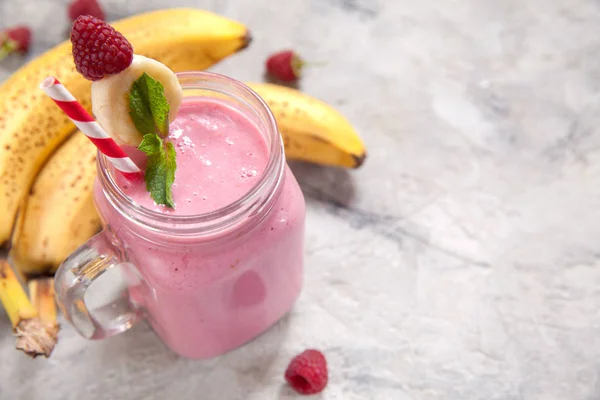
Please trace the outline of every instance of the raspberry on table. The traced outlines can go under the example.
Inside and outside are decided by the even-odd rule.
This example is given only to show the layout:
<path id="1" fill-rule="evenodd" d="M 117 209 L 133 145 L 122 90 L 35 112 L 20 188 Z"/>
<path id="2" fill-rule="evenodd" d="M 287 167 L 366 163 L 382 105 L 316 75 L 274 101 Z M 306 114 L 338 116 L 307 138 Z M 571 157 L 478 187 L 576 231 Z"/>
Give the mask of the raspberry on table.
<path id="1" fill-rule="evenodd" d="M 309 349 L 293 358 L 285 372 L 285 378 L 289 385 L 297 392 L 304 395 L 309 395 L 321 392 L 327 384 L 328 378 L 327 362 L 324 356 L 319 350 Z"/>
<path id="2" fill-rule="evenodd" d="M 109 75 L 117 74 L 129 67 L 133 58 L 133 50 L 131 45 L 124 36 L 104 21 L 89 15 L 79 16 L 75 21 L 71 31 L 72 53 L 77 71 L 83 75 L 87 80 L 97 81 Z"/>
<path id="3" fill-rule="evenodd" d="M 300 78 L 305 62 L 297 53 L 292 50 L 284 50 L 270 55 L 265 64 L 267 72 L 272 76 L 284 82 L 291 82 Z"/>
<path id="4" fill-rule="evenodd" d="M 68 7 L 68 15 L 71 21 L 75 21 L 79 16 L 84 15 L 90 15 L 95 17 L 101 20 L 105 20 L 105 14 L 97 0 L 74 0 Z"/>
<path id="5" fill-rule="evenodd" d="M 12 51 L 24 52 L 28 51 L 30 45 L 32 33 L 29 27 L 22 25 L 10 28 L 3 32 L 0 32 L 0 47 L 5 47 L 9 52 Z M 9 42 L 5 44 L 5 40 Z"/>

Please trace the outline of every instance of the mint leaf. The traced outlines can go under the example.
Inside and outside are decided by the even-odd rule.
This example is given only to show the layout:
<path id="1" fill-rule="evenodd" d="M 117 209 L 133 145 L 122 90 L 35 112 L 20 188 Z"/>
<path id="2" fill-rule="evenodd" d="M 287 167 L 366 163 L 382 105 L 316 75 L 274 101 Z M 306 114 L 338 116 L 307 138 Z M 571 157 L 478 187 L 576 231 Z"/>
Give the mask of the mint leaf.
<path id="1" fill-rule="evenodd" d="M 157 134 L 146 134 L 137 149 L 142 151 L 147 155 L 148 159 L 144 177 L 146 183 L 146 187 L 152 197 L 157 204 L 162 204 L 174 208 L 172 193 L 172 187 L 175 178 L 176 162 L 176 153 L 173 144 L 169 142 L 163 143 L 163 141 Z"/>
<path id="2" fill-rule="evenodd" d="M 130 115 L 138 131 L 143 135 L 150 133 L 160 133 L 164 138 L 168 133 L 169 117 L 170 106 L 164 94 L 164 88 L 160 82 L 155 80 L 146 73 L 143 73 L 133 84 L 130 90 L 129 97 Z"/>
<path id="3" fill-rule="evenodd" d="M 145 134 L 142 141 L 139 145 L 138 149 L 146 154 L 149 158 L 156 155 L 160 154 L 162 146 L 162 139 L 155 134 Z"/>
<path id="4" fill-rule="evenodd" d="M 139 81 L 135 81 L 129 93 L 129 103 L 130 111 L 129 113 L 136 128 L 142 135 L 151 132 L 156 132 L 156 129 L 148 101 L 144 100 L 148 98 L 144 91 L 145 87 L 136 83 Z"/>

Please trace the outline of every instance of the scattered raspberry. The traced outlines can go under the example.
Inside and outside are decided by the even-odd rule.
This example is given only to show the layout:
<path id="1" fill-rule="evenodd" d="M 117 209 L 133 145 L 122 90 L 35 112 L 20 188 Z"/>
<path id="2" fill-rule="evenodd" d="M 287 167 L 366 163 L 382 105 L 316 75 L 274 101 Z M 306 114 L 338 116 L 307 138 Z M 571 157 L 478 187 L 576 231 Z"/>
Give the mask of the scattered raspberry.
<path id="1" fill-rule="evenodd" d="M 289 82 L 297 80 L 301 75 L 302 69 L 305 64 L 303 60 L 292 50 L 285 50 L 271 55 L 266 62 L 266 71 L 272 76 L 284 82 Z"/>
<path id="2" fill-rule="evenodd" d="M 88 15 L 77 17 L 73 25 L 71 32 L 72 52 L 76 68 L 86 79 L 96 81 L 101 79 L 108 75 L 116 74 L 124 70 L 131 64 L 133 56 L 133 50 L 131 45 L 125 37 L 108 24 L 99 19 Z"/>
<path id="3" fill-rule="evenodd" d="M 28 52 L 32 34 L 30 29 L 26 26 L 16 26 L 0 33 L 0 60 L 2 59 L 12 52 Z"/>
<path id="4" fill-rule="evenodd" d="M 75 21 L 79 16 L 86 15 L 90 15 L 104 21 L 105 19 L 105 14 L 97 0 L 75 0 L 68 6 L 68 14 L 71 21 Z"/>
<path id="5" fill-rule="evenodd" d="M 285 373 L 285 378 L 289 385 L 297 392 L 301 394 L 308 395 L 319 393 L 324 389 L 328 381 L 328 376 L 327 363 L 323 354 L 317 350 L 309 349 L 296 356 L 290 363 Z"/>
<path id="6" fill-rule="evenodd" d="M 16 26 L 5 31 L 6 36 L 9 43 L 12 41 L 14 44 L 14 50 L 17 51 L 24 52 L 28 51 L 31 39 L 32 34 L 30 29 L 26 26 Z"/>

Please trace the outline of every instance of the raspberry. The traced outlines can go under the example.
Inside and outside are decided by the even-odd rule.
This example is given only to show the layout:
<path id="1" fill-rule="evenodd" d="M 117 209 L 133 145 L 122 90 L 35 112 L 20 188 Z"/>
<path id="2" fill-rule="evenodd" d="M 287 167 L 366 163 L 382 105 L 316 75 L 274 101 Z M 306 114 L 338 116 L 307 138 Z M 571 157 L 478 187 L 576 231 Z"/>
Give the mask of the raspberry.
<path id="1" fill-rule="evenodd" d="M 71 21 L 75 21 L 78 16 L 85 15 L 90 15 L 95 17 L 101 20 L 105 20 L 105 14 L 97 0 L 75 0 L 68 6 L 68 14 Z"/>
<path id="2" fill-rule="evenodd" d="M 108 24 L 99 19 L 89 15 L 85 15 L 77 18 L 74 22 L 71 32 L 72 52 L 76 68 L 87 80 L 97 81 L 108 75 L 117 74 L 125 69 L 131 64 L 133 56 L 133 50 L 131 45 L 125 37 Z"/>
<path id="3" fill-rule="evenodd" d="M 8 29 L 3 32 L 0 32 L 0 53 L 6 52 L 7 54 L 14 51 L 21 52 L 26 52 L 28 51 L 31 39 L 31 30 L 26 26 L 20 25 L 22 26 L 16 26 Z"/>
<path id="4" fill-rule="evenodd" d="M 271 55 L 266 62 L 266 71 L 272 76 L 284 82 L 291 82 L 297 80 L 301 75 L 302 69 L 305 63 L 293 50 L 285 50 Z"/>
<path id="5" fill-rule="evenodd" d="M 328 378 L 327 362 L 324 356 L 319 350 L 309 349 L 293 358 L 286 370 L 285 374 L 285 378 L 289 385 L 297 392 L 304 395 L 309 395 L 321 392 L 327 384 Z"/>

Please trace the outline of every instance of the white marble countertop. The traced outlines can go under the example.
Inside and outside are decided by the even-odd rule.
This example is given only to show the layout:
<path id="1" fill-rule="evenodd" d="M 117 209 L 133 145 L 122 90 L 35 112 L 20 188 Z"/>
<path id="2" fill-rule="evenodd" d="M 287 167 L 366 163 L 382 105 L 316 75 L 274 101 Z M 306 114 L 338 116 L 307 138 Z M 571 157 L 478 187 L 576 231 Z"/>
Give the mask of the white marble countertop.
<path id="1" fill-rule="evenodd" d="M 252 29 L 255 39 L 250 48 L 212 69 L 244 81 L 261 79 L 263 58 L 272 50 L 292 46 L 310 60 L 326 61 L 326 65 L 307 70 L 301 89 L 338 107 L 360 130 L 369 148 L 369 158 L 362 169 L 350 172 L 305 165 L 292 166 L 308 202 L 305 289 L 293 312 L 272 329 L 245 347 L 209 362 L 176 358 L 145 325 L 103 342 L 84 341 L 66 324 L 52 358 L 31 360 L 14 350 L 7 317 L 0 315 L 0 398 L 25 400 L 114 399 L 143 399 L 262 400 L 299 398 L 285 386 L 282 375 L 290 357 L 308 347 L 322 348 L 330 363 L 330 383 L 321 400 L 591 400 L 600 398 L 600 23 L 600 2 L 588 0 L 284 0 L 175 0 L 171 4 L 201 6 L 242 21 Z M 27 22 L 35 27 L 34 53 L 41 52 L 65 37 L 64 0 L 0 0 L 0 25 Z M 112 19 L 168 4 L 166 0 L 101 0 Z M 0 64 L 2 80 L 25 61 L 17 56 Z"/>

